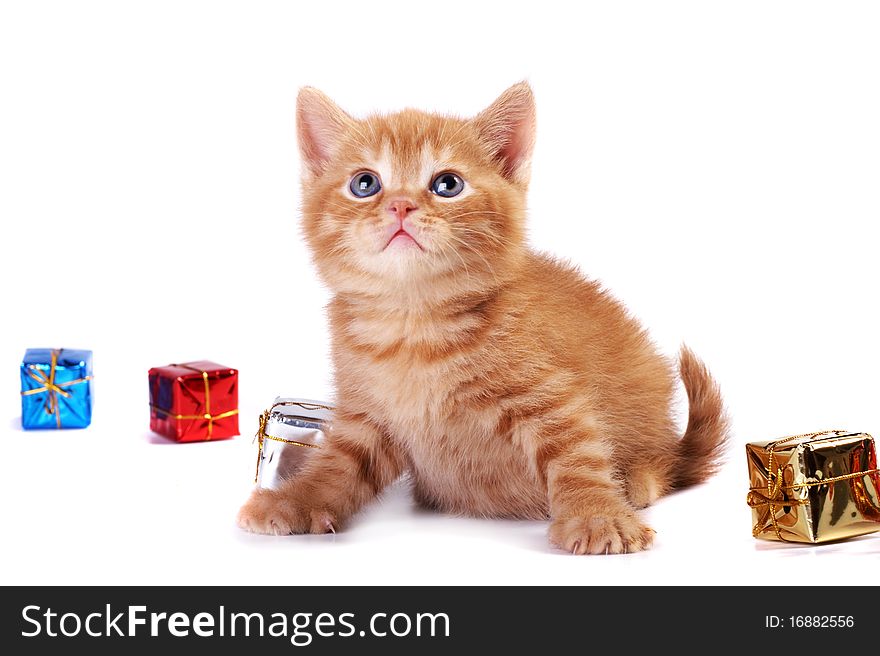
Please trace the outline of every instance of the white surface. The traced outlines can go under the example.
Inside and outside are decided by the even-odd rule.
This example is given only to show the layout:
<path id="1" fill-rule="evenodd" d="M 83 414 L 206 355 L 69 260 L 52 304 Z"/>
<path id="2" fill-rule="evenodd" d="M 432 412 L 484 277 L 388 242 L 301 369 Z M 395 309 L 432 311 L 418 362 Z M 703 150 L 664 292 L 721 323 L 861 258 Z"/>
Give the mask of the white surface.
<path id="1" fill-rule="evenodd" d="M 621 584 L 880 583 L 880 536 L 817 547 L 782 546 L 752 540 L 743 443 L 821 428 L 844 427 L 880 434 L 877 243 L 880 167 L 880 10 L 875 3 L 659 3 L 329 3 L 0 3 L 0 268 L 4 314 L 0 359 L 0 492 L 4 523 L 0 583 Z M 471 520 L 426 514 L 412 509 L 404 488 L 394 488 L 338 536 L 271 538 L 244 534 L 234 526 L 234 515 L 249 491 L 256 451 L 249 441 L 259 413 L 277 395 L 330 397 L 322 291 L 297 233 L 298 163 L 294 134 L 294 100 L 299 85 L 317 85 L 354 113 L 412 106 L 472 115 L 522 77 L 531 81 L 538 97 L 539 130 L 530 203 L 532 243 L 576 262 L 627 302 L 668 353 L 685 340 L 705 359 L 721 383 L 735 425 L 728 467 L 709 484 L 664 499 L 646 513 L 659 535 L 652 552 L 616 557 L 569 557 L 546 546 L 544 523 Z M 209 358 L 241 370 L 242 437 L 224 443 L 173 445 L 148 433 L 146 371 L 155 364 Z M 26 347 L 63 346 L 94 349 L 97 399 L 93 426 L 85 431 L 25 433 L 19 429 L 18 363 Z"/>

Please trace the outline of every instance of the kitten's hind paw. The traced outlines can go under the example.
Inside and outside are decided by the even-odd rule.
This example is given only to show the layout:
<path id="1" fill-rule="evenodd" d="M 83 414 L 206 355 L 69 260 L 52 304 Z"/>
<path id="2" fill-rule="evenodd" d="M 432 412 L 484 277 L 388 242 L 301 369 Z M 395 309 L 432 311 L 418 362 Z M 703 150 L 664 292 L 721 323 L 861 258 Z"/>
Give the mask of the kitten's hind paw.
<path id="1" fill-rule="evenodd" d="M 309 509 L 302 506 L 293 499 L 274 490 L 259 489 L 254 491 L 250 498 L 239 511 L 237 519 L 238 526 L 251 532 L 272 535 L 285 535 L 305 533 L 314 533 L 319 534 L 336 532 L 337 522 L 333 514 L 327 510 Z"/>
<path id="2" fill-rule="evenodd" d="M 636 516 L 629 514 L 617 517 L 595 516 L 585 518 L 573 517 L 555 519 L 551 524 L 549 531 L 549 538 L 552 544 L 572 554 L 616 554 L 636 552 L 650 548 L 655 532 L 640 522 Z"/>

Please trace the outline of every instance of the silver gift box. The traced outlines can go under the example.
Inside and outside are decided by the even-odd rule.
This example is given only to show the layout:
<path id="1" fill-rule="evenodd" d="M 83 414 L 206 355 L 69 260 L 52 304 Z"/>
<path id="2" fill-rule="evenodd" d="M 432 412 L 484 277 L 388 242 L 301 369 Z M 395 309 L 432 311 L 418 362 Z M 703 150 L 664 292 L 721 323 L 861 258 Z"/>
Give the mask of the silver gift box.
<path id="1" fill-rule="evenodd" d="M 306 399 L 278 397 L 270 408 L 261 415 L 259 428 L 256 437 L 258 444 L 257 470 L 255 480 L 257 487 L 275 489 L 285 480 L 290 478 L 301 468 L 304 463 L 321 445 L 331 418 L 333 407 L 325 402 Z"/>

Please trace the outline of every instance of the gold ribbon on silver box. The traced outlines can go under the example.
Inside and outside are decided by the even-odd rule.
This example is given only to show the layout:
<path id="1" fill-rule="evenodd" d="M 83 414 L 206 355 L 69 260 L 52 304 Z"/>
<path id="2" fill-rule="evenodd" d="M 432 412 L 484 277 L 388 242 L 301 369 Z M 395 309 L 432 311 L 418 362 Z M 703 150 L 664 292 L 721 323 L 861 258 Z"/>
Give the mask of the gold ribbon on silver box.
<path id="1" fill-rule="evenodd" d="M 278 397 L 270 408 L 264 411 L 259 417 L 259 427 L 255 437 L 258 443 L 258 450 L 255 483 L 258 487 L 275 489 L 285 480 L 293 476 L 302 466 L 311 453 L 320 448 L 331 419 L 333 406 L 324 402 L 298 398 Z"/>

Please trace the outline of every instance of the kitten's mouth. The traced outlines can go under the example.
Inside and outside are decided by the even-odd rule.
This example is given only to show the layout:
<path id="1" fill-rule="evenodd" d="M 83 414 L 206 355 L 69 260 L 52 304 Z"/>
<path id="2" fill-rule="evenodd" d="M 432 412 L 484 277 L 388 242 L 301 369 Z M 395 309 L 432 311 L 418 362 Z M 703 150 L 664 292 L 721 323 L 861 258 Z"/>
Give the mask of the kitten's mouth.
<path id="1" fill-rule="evenodd" d="M 424 251 L 424 249 L 420 243 L 408 232 L 405 229 L 401 228 L 394 233 L 383 248 L 383 251 L 387 249 L 393 242 L 401 246 L 406 247 L 417 246 L 420 250 Z"/>

